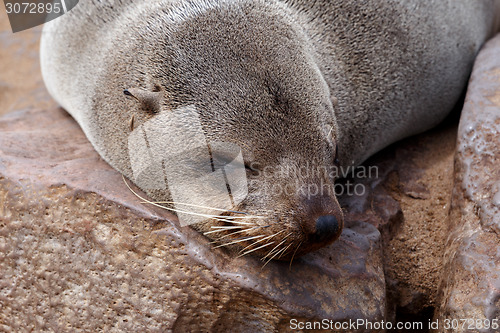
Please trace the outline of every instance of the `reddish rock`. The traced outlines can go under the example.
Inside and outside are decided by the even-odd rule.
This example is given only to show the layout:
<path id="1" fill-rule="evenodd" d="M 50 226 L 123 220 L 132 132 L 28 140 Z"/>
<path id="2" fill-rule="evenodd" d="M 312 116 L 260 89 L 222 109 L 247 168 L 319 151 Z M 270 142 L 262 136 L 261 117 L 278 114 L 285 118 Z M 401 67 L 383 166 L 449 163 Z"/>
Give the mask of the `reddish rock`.
<path id="1" fill-rule="evenodd" d="M 272 262 L 263 267 L 263 262 L 254 257 L 234 258 L 222 249 L 212 249 L 207 239 L 188 227 L 182 229 L 173 215 L 144 206 L 127 188 L 120 175 L 99 158 L 75 122 L 61 108 L 47 111 L 31 109 L 5 115 L 0 121 L 0 330 L 11 331 L 35 330 L 73 331 L 77 329 L 88 331 L 121 331 L 170 330 L 182 332 L 193 331 L 286 331 L 291 318 L 306 320 L 329 319 L 337 321 L 364 318 L 374 321 L 383 320 L 385 312 L 385 283 L 383 275 L 379 232 L 372 225 L 359 220 L 350 222 L 339 241 L 320 251 L 294 260 L 291 266 L 285 262 Z"/>
<path id="2" fill-rule="evenodd" d="M 483 48 L 476 60 L 470 82 L 458 132 L 457 150 L 455 160 L 455 180 L 449 224 L 449 236 L 444 261 L 445 266 L 443 278 L 440 288 L 440 304 L 434 316 L 441 321 L 439 332 L 500 332 L 500 322 L 495 330 L 491 325 L 493 319 L 500 321 L 500 150 L 500 47 L 500 34 Z M 444 323 L 458 319 L 459 327 L 446 329 Z M 490 321 L 490 328 L 480 327 L 478 323 L 471 320 L 482 321 L 483 326 Z M 461 319 L 470 319 L 464 327 Z"/>

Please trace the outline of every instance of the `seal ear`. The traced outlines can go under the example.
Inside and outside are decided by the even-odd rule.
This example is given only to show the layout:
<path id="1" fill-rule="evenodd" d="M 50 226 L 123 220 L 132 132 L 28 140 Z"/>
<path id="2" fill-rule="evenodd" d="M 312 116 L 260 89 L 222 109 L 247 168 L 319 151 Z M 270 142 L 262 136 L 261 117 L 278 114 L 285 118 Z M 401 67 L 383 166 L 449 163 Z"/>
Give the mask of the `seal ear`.
<path id="1" fill-rule="evenodd" d="M 150 91 L 140 88 L 130 88 L 123 91 L 124 95 L 128 96 L 133 98 L 141 104 L 141 108 L 147 112 L 156 113 L 160 111 L 162 96 L 162 91 Z"/>

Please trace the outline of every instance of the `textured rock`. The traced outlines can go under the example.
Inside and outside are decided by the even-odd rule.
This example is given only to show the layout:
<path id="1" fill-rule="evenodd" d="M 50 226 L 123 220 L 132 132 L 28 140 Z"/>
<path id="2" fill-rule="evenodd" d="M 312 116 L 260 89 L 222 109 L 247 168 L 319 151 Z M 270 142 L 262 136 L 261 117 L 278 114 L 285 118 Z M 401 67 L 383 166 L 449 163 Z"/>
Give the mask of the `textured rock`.
<path id="1" fill-rule="evenodd" d="M 441 321 L 440 332 L 499 332 L 500 328 L 481 329 L 475 323 L 469 327 L 461 325 L 454 329 L 445 329 L 444 320 L 462 319 L 485 320 L 500 319 L 500 148 L 500 43 L 500 34 L 483 48 L 475 62 L 459 127 L 457 152 L 455 162 L 455 182 L 449 224 L 450 233 L 445 254 L 445 273 L 440 288 L 441 302 L 435 316 Z"/>
<path id="2" fill-rule="evenodd" d="M 253 257 L 234 258 L 221 249 L 214 250 L 205 238 L 189 228 L 181 228 L 173 215 L 144 206 L 126 187 L 120 175 L 99 158 L 75 122 L 62 109 L 27 110 L 9 114 L 0 119 L 0 271 L 0 330 L 12 331 L 29 330 L 73 331 L 78 330 L 133 331 L 156 330 L 193 331 L 252 331 L 287 330 L 290 318 L 342 320 L 364 318 L 374 321 L 383 319 L 385 311 L 385 285 L 382 268 L 379 231 L 370 224 L 359 221 L 351 222 L 339 241 L 320 251 L 295 260 L 291 266 L 285 262 L 272 262 L 264 267 L 261 261 Z"/>

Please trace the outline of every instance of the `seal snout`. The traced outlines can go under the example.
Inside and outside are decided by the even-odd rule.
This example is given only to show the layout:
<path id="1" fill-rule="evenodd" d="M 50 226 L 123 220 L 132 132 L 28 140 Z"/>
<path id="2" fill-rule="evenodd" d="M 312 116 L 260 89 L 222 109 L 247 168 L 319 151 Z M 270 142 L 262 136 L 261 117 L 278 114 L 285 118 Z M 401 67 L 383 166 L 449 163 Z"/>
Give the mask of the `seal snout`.
<path id="1" fill-rule="evenodd" d="M 301 238 L 296 240 L 301 244 L 299 249 L 296 254 L 298 256 L 317 250 L 330 244 L 340 237 L 344 224 L 344 218 L 339 204 L 335 196 L 331 195 L 318 195 L 307 199 L 303 199 L 302 203 L 305 214 L 300 216 L 295 217 L 300 224 Z"/>
<path id="2" fill-rule="evenodd" d="M 311 237 L 311 242 L 316 243 L 322 243 L 327 242 L 333 238 L 336 238 L 341 231 L 342 227 L 341 223 L 339 223 L 338 219 L 333 215 L 322 215 L 317 218 L 315 226 L 315 233 Z"/>

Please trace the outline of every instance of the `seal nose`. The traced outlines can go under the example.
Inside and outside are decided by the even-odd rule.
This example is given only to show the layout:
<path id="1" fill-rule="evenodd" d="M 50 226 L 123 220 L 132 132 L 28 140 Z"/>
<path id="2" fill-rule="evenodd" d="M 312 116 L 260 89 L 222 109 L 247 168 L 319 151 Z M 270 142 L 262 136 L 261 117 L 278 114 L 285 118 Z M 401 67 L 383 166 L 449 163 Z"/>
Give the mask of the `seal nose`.
<path id="1" fill-rule="evenodd" d="M 315 233 L 312 235 L 311 240 L 315 243 L 322 243 L 338 236 L 341 231 L 341 226 L 337 218 L 333 215 L 322 215 L 316 219 L 315 229 L 316 229 Z"/>

